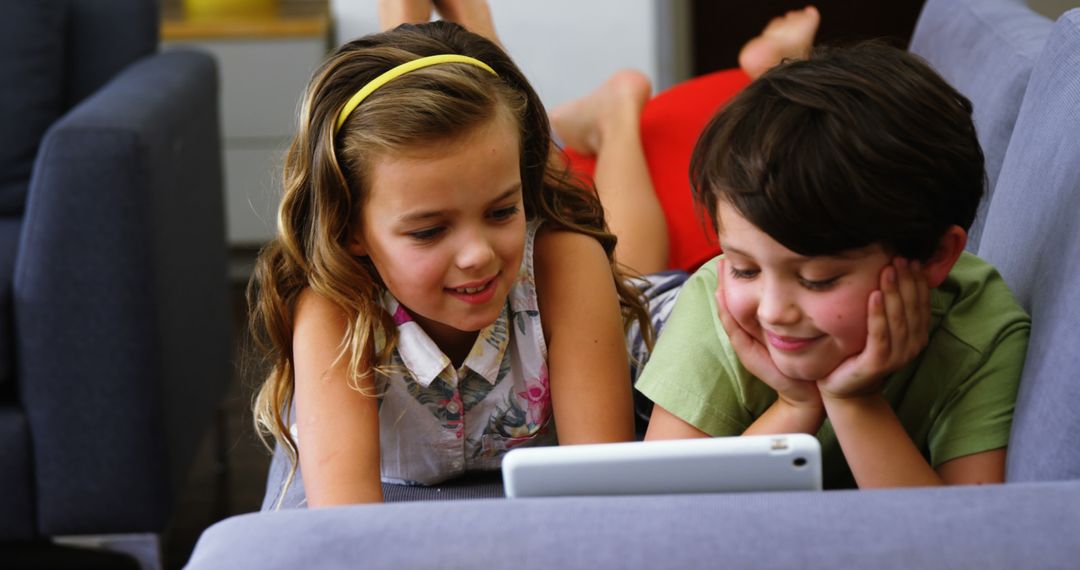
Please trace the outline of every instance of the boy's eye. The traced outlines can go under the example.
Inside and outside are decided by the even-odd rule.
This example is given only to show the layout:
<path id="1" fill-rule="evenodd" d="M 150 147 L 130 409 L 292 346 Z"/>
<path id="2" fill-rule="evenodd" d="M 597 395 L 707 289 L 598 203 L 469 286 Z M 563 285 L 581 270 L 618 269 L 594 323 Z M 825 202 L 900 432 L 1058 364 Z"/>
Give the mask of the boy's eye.
<path id="1" fill-rule="evenodd" d="M 822 291 L 827 290 L 836 284 L 839 280 L 839 276 L 820 280 L 810 280 L 800 277 L 799 281 L 802 286 L 812 291 Z"/>
<path id="2" fill-rule="evenodd" d="M 514 205 L 494 210 L 490 214 L 493 219 L 500 220 L 507 220 L 517 214 L 519 210 L 517 204 Z"/>
<path id="3" fill-rule="evenodd" d="M 433 240 L 441 234 L 445 229 L 441 227 L 434 227 L 407 233 L 409 237 L 417 241 L 425 242 Z"/>
<path id="4" fill-rule="evenodd" d="M 740 269 L 730 265 L 730 274 L 733 278 L 738 279 L 751 279 L 758 274 L 758 270 L 752 269 Z"/>

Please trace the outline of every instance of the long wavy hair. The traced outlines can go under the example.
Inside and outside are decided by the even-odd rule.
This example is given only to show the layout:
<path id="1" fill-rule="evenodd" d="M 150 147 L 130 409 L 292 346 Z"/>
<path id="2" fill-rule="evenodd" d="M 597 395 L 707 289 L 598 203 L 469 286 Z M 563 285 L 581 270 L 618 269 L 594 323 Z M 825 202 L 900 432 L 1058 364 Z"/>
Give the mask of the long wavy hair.
<path id="1" fill-rule="evenodd" d="M 370 167 L 379 156 L 441 141 L 451 141 L 506 111 L 513 115 L 521 132 L 520 164 L 525 218 L 543 220 L 545 228 L 578 232 L 595 238 L 607 253 L 625 321 L 637 320 L 651 345 L 650 320 L 638 290 L 626 284 L 623 271 L 613 260 L 616 237 L 607 231 L 603 210 L 594 190 L 569 173 L 552 144 L 546 110 L 522 73 L 497 45 L 452 23 L 436 22 L 419 25 L 403 25 L 391 31 L 367 36 L 341 46 L 314 73 L 301 105 L 297 132 L 287 153 L 284 166 L 284 193 L 278 216 L 278 236 L 261 251 L 247 291 L 252 337 L 270 369 L 254 401 L 254 419 L 258 433 L 269 448 L 269 435 L 291 458 L 290 482 L 295 473 L 298 449 L 285 421 L 295 392 L 292 343 L 294 311 L 301 292 L 308 288 L 340 307 L 348 319 L 338 358 L 346 362 L 349 387 L 363 392 L 384 369 L 397 342 L 395 324 L 379 302 L 385 289 L 369 259 L 349 253 L 348 242 L 357 230 L 369 185 Z M 436 54 L 463 54 L 487 63 L 498 75 L 467 64 L 445 63 L 410 72 L 377 89 L 352 113 L 337 133 L 334 128 L 341 108 L 359 88 L 397 64 Z"/>

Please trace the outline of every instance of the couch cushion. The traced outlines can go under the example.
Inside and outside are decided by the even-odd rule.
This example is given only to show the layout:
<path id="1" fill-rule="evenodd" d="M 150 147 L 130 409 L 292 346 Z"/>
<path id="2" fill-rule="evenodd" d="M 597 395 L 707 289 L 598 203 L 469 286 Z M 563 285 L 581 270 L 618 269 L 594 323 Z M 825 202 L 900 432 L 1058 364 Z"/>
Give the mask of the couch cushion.
<path id="1" fill-rule="evenodd" d="M 32 538 L 36 534 L 34 510 L 35 490 L 32 478 L 30 437 L 27 420 L 23 411 L 8 401 L 0 400 L 0 472 L 0 487 L 3 491 L 0 495 L 0 541 L 24 540 Z"/>
<path id="2" fill-rule="evenodd" d="M 920 15 L 909 50 L 923 57 L 955 87 L 972 101 L 974 120 L 986 158 L 987 192 L 970 232 L 969 250 L 976 251 L 985 218 L 987 206 L 996 187 L 1001 166 L 1032 68 L 1052 25 L 1050 20 L 1034 12 L 1021 0 L 927 0 Z"/>
<path id="3" fill-rule="evenodd" d="M 1080 411 L 1080 380 L 1076 372 L 1080 367 L 1080 237 L 1080 226 L 1076 221 L 1080 201 L 1080 8 L 1064 14 L 1056 23 L 1032 73 L 1001 172 L 995 196 L 989 210 L 979 254 L 996 266 L 1032 317 L 1031 340 L 1014 418 L 1007 473 L 1009 480 L 1080 479 Z"/>
<path id="4" fill-rule="evenodd" d="M 504 498 L 504 492 L 501 471 L 476 472 L 432 486 L 413 486 L 382 483 L 383 502 L 400 502 Z M 289 487 L 282 493 L 283 487 L 289 475 L 289 459 L 279 446 L 275 446 L 274 452 L 268 474 L 264 498 L 261 510 L 268 511 L 287 509 L 307 508 L 307 503 L 303 480 L 302 470 L 298 467 Z"/>
<path id="5" fill-rule="evenodd" d="M 157 48 L 159 24 L 159 2 L 151 0 L 95 0 L 91 1 L 69 0 L 70 7 L 69 48 L 65 71 L 65 89 L 64 108 L 72 107 L 99 89 L 120 71 L 138 59 L 154 52 Z"/>
<path id="6" fill-rule="evenodd" d="M 0 85 L 0 164 L 0 214 L 19 214 L 23 209 L 27 185 L 37 148 L 46 129 L 62 113 L 64 92 L 63 75 L 64 66 L 66 2 L 62 0 L 3 0 L 0 4 L 0 72 L 4 78 Z"/>
<path id="7" fill-rule="evenodd" d="M 1080 525 L 1080 482 L 1049 484 L 996 485 L 866 490 L 595 497 L 569 497 L 367 505 L 240 515 L 217 523 L 203 533 L 185 569 L 189 570 L 293 568 L 485 568 L 520 567 L 546 569 L 628 568 L 653 570 L 659 568 L 693 569 L 862 568 L 889 570 L 967 568 L 976 569 L 1075 568 L 1080 557 L 1080 543 L 1074 534 Z"/>
<path id="8" fill-rule="evenodd" d="M 21 218 L 0 218 L 0 402 L 5 401 L 10 395 L 13 383 L 14 364 L 13 359 L 14 347 L 13 296 L 12 298 L 15 260 L 21 226 Z"/>

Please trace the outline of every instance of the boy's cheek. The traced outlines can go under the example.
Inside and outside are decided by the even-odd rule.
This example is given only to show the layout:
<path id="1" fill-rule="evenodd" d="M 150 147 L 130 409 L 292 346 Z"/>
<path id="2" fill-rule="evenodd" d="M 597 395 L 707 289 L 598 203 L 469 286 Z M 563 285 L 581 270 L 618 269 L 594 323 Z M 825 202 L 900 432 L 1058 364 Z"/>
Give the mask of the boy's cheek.
<path id="1" fill-rule="evenodd" d="M 867 323 L 867 313 L 865 307 L 861 308 L 852 308 L 846 311 L 834 311 L 829 317 L 830 322 L 827 331 L 833 337 L 841 340 L 841 344 L 853 353 L 861 351 L 865 347 L 868 328 Z"/>
<path id="2" fill-rule="evenodd" d="M 755 300 L 749 296 L 741 293 L 736 286 L 736 288 L 725 288 L 726 300 L 727 307 L 729 312 L 738 324 L 745 330 L 755 336 L 759 336 L 759 327 L 756 315 L 757 313 L 757 304 Z M 730 280 L 724 285 L 727 287 Z"/>

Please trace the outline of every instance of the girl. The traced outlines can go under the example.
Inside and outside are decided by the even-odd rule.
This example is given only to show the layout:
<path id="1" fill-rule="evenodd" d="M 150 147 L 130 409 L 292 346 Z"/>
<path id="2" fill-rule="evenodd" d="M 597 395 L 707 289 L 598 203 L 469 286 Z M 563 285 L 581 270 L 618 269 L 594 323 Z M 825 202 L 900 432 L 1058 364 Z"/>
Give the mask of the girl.
<path id="1" fill-rule="evenodd" d="M 576 443 L 620 441 L 634 438 L 623 321 L 634 319 L 647 334 L 649 321 L 642 302 L 613 262 L 615 238 L 607 230 L 598 198 L 553 165 L 547 117 L 534 90 L 498 45 L 451 23 L 439 22 L 398 28 L 351 42 L 336 50 L 313 76 L 301 107 L 299 129 L 285 160 L 285 193 L 279 212 L 279 235 L 261 254 L 249 290 L 254 335 L 270 356 L 272 369 L 256 398 L 256 421 L 302 469 L 308 506 L 381 501 L 381 482 L 430 485 L 472 470 L 496 470 L 507 448 L 556 443 Z"/>

